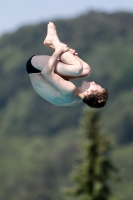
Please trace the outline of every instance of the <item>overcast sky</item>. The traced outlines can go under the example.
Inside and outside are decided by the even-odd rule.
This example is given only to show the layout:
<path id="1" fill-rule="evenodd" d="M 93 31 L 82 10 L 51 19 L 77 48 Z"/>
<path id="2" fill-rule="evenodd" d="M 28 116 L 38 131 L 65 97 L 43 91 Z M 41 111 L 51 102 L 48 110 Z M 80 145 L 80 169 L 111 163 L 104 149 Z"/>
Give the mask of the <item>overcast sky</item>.
<path id="1" fill-rule="evenodd" d="M 61 18 L 65 18 L 74 17 L 86 12 L 90 10 L 101 11 L 110 12 L 123 11 L 132 12 L 133 14 L 133 0 L 0 0 L 0 36 L 5 33 L 14 31 L 20 27 L 24 25 L 31 24 L 35 24 L 44 21 L 52 21 L 52 19 Z"/>

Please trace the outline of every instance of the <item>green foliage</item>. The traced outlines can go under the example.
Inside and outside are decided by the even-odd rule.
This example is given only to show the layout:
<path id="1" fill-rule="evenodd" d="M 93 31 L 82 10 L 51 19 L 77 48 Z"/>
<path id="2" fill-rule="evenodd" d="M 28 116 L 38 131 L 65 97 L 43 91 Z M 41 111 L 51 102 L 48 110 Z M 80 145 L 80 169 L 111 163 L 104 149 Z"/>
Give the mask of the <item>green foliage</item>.
<path id="1" fill-rule="evenodd" d="M 120 184 L 112 185 L 114 190 L 115 190 L 118 196 L 119 196 L 121 200 L 127 200 L 125 199 L 132 200 L 133 198 L 133 188 L 132 190 L 133 182 L 133 158 L 132 154 L 133 150 L 133 144 L 131 144 L 120 148 L 113 151 L 112 157 L 115 163 L 117 163 L 117 167 L 120 169 L 120 173 L 121 181 L 118 183 Z"/>
<path id="2" fill-rule="evenodd" d="M 67 176 L 71 169 L 74 158 L 80 153 L 79 147 L 79 136 L 77 133 L 81 116 L 83 105 L 72 107 L 59 107 L 52 105 L 44 100 L 36 94 L 32 87 L 27 73 L 25 67 L 27 61 L 33 54 L 46 54 L 51 55 L 53 51 L 42 44 L 46 34 L 47 22 L 33 26 L 26 26 L 22 27 L 12 34 L 5 34 L 0 39 L 0 89 L 1 93 L 0 104 L 0 164 L 0 182 L 1 186 L 0 193 L 0 199 L 5 200 L 23 200 L 63 199 L 63 195 L 59 191 L 62 186 L 70 185 Z M 88 80 L 94 80 L 109 90 L 109 99 L 107 105 L 101 111 L 101 116 L 100 128 L 103 132 L 107 132 L 109 136 L 115 139 L 119 144 L 123 145 L 120 150 L 116 149 L 114 152 L 114 159 L 124 168 L 123 177 L 124 181 L 119 184 L 119 192 L 121 195 L 121 200 L 133 200 L 132 186 L 133 184 L 132 165 L 132 145 L 129 149 L 124 145 L 133 142 L 133 114 L 132 105 L 133 99 L 132 90 L 133 58 L 132 60 L 133 45 L 133 14 L 127 13 L 117 13 L 109 14 L 105 13 L 89 12 L 74 19 L 62 20 L 54 20 L 60 39 L 71 47 L 75 48 L 81 58 L 88 62 L 92 69 L 92 73 Z M 75 80 L 74 82 L 79 86 L 83 80 Z M 101 170 L 98 167 L 97 171 Z"/>
<path id="3" fill-rule="evenodd" d="M 64 177 L 70 170 L 70 164 L 72 161 L 70 154 L 74 156 L 74 152 L 76 152 L 77 146 L 77 141 L 74 141 L 75 136 L 75 132 L 73 129 L 73 133 L 67 134 L 70 130 L 65 130 L 67 131 L 58 135 L 60 136 L 50 139 L 38 136 L 35 136 L 31 138 L 26 138 L 22 136 L 12 137 L 9 138 L 1 135 L 0 142 L 0 195 L 0 199 L 5 200 L 13 200 L 11 199 L 20 200 L 35 200 L 39 199 L 44 200 L 51 200 L 55 199 L 59 200 L 64 199 L 60 192 L 60 186 L 66 182 Z"/>
<path id="4" fill-rule="evenodd" d="M 74 19 L 64 20 L 55 20 L 54 22 L 56 25 L 60 40 L 75 48 L 81 58 L 82 58 L 89 63 L 92 69 L 92 73 L 88 80 L 94 80 L 109 90 L 109 100 L 106 107 L 102 109 L 103 113 L 103 118 L 104 128 L 121 144 L 130 142 L 133 138 L 129 137 L 131 136 L 133 128 L 123 124 L 125 120 L 125 111 L 130 117 L 130 125 L 133 124 L 133 116 L 132 109 L 128 109 L 132 106 L 132 99 L 128 97 L 128 103 L 126 103 L 127 98 L 127 94 L 131 95 L 132 86 L 133 62 L 132 56 L 133 48 L 132 44 L 133 38 L 133 30 L 132 26 L 133 20 L 133 15 L 129 13 L 119 13 L 109 14 L 103 13 L 91 12 Z M 0 39 L 0 48 L 1 52 L 0 59 L 0 69 L 1 77 L 0 81 L 1 93 L 0 107 L 1 111 L 0 120 L 0 124 L 3 134 L 10 135 L 26 134 L 27 136 L 38 135 L 53 135 L 66 128 L 69 127 L 77 126 L 81 115 L 82 105 L 74 107 L 61 108 L 52 105 L 41 98 L 34 92 L 25 69 L 25 62 L 34 54 L 52 54 L 52 50 L 42 45 L 46 34 L 47 22 L 45 22 L 34 26 L 28 26 L 22 27 L 12 34 L 5 34 Z M 28 108 L 23 110 L 23 113 L 20 120 L 15 120 L 15 126 L 11 126 L 9 122 L 7 123 L 6 115 L 2 113 L 9 113 L 8 121 L 12 122 L 13 110 L 8 108 L 13 105 L 10 102 L 11 100 L 18 109 L 23 104 L 24 98 L 21 99 L 21 91 L 25 94 L 25 98 L 30 99 L 31 105 L 27 105 Z M 118 112 L 119 117 L 114 120 L 113 113 Z M 74 82 L 78 85 L 81 85 L 82 80 L 78 80 Z M 124 106 L 120 106 L 119 101 L 125 102 Z M 117 136 L 113 133 L 115 129 L 118 130 Z M 25 131 L 23 133 L 23 127 L 25 127 Z M 121 125 L 122 133 L 119 128 Z M 104 123 L 105 119 L 107 123 Z M 49 121 L 49 116 L 51 120 Z"/>
<path id="5" fill-rule="evenodd" d="M 109 185 L 110 179 L 111 181 L 112 172 L 117 172 L 117 170 L 114 166 L 109 156 L 109 153 L 111 149 L 111 143 L 101 134 L 100 133 L 99 128 L 99 124 L 98 126 L 100 116 L 98 111 L 88 111 L 83 119 L 84 129 L 85 133 L 84 142 L 84 151 L 79 165 L 73 174 L 73 179 L 76 183 L 76 187 L 74 189 L 68 190 L 68 194 L 69 194 L 76 197 L 81 200 L 105 200 L 110 199 L 111 195 L 111 190 Z"/>

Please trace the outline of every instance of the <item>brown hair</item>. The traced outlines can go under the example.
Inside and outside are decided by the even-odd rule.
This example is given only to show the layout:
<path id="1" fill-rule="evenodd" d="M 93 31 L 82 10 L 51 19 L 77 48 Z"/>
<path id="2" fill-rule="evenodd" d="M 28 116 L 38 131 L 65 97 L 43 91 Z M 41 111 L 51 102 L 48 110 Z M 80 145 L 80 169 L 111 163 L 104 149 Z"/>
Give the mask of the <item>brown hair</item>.
<path id="1" fill-rule="evenodd" d="M 93 108 L 99 108 L 104 107 L 108 98 L 108 93 L 107 89 L 104 88 L 102 91 L 103 92 L 99 92 L 97 91 L 90 93 L 92 94 L 86 95 L 85 95 L 84 99 L 83 97 L 83 102 L 87 104 L 89 106 Z"/>

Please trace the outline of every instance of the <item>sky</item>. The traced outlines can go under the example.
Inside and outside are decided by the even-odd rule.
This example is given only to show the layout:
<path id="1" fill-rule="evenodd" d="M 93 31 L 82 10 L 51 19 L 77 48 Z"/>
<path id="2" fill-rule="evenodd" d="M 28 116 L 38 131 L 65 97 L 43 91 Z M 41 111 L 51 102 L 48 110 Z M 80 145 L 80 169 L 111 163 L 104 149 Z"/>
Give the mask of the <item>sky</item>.
<path id="1" fill-rule="evenodd" d="M 133 0 L 0 0 L 0 35 L 1 37 L 4 33 L 8 33 L 16 31 L 19 27 L 26 25 L 35 24 L 45 21 L 51 21 L 58 18 L 62 19 L 67 18 L 71 18 L 76 17 L 87 12 L 91 10 L 96 11 L 102 11 L 106 12 L 111 13 L 119 11 L 124 11 L 133 13 Z"/>

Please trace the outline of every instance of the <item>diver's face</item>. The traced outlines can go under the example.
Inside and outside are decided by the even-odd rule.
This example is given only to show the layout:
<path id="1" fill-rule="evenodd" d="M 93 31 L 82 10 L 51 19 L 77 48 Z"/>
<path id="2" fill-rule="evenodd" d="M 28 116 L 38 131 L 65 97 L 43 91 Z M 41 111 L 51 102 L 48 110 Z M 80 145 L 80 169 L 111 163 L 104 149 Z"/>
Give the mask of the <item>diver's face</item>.
<path id="1" fill-rule="evenodd" d="M 103 88 L 99 85 L 94 82 L 95 81 L 91 82 L 83 81 L 82 86 L 81 84 L 80 91 L 81 93 L 85 92 L 89 93 L 94 92 L 96 91 L 101 92 Z"/>

